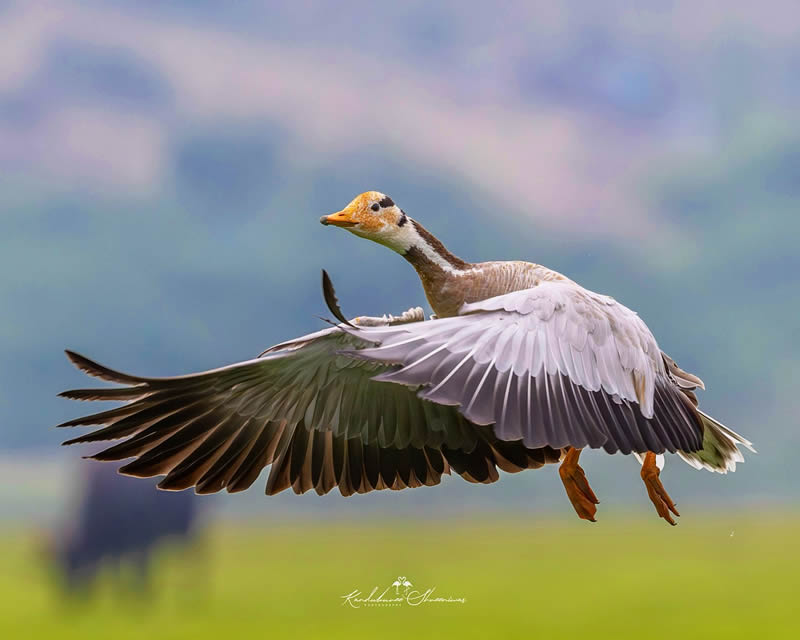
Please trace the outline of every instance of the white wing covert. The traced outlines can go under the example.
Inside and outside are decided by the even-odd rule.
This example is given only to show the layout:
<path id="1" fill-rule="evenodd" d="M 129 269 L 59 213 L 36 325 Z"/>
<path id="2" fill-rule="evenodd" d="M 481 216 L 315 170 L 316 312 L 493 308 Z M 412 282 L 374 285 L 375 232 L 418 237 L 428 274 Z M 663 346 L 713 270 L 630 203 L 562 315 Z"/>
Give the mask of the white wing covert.
<path id="1" fill-rule="evenodd" d="M 638 315 L 609 297 L 593 293 L 569 281 L 554 281 L 461 307 L 460 315 L 425 323 L 358 329 L 357 335 L 375 346 L 345 353 L 350 356 L 390 365 L 395 369 L 377 375 L 375 379 L 419 388 L 419 396 L 436 403 L 455 406 L 472 423 L 494 426 L 495 435 L 504 440 L 522 440 L 527 447 L 602 447 L 610 452 L 693 451 L 702 448 L 702 423 L 692 403 L 668 378 L 657 342 Z"/>

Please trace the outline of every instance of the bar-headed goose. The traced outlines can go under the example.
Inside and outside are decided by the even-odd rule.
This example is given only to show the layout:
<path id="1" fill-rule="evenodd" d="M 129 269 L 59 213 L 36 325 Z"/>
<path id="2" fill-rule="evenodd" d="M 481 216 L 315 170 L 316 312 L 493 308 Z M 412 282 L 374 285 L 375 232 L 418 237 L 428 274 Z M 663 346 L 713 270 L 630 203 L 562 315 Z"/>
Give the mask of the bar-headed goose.
<path id="1" fill-rule="evenodd" d="M 126 401 L 122 406 L 61 424 L 105 426 L 66 443 L 122 440 L 94 456 L 98 460 L 133 459 L 120 472 L 143 477 L 165 475 L 158 487 L 177 490 L 194 486 L 198 493 L 246 490 L 266 466 L 271 466 L 265 492 L 273 494 L 290 487 L 299 494 L 312 489 L 323 495 L 337 485 L 342 495 L 436 484 L 452 470 L 471 482 L 494 483 L 500 470 L 515 472 L 561 461 L 559 473 L 578 516 L 594 522 L 598 502 L 577 460 L 585 447 L 636 455 L 642 463 L 641 475 L 658 514 L 672 524 L 677 511 L 659 478 L 664 452 L 675 453 L 692 466 L 725 473 L 743 459 L 738 447 L 752 444 L 698 409 L 694 390 L 704 386 L 700 379 L 684 371 L 659 349 L 655 339 L 638 315 L 609 297 L 591 292 L 555 271 L 525 261 L 469 263 L 451 254 L 443 244 L 381 192 L 359 194 L 346 208 L 320 220 L 381 244 L 404 256 L 417 271 L 436 319 L 426 320 L 418 307 L 398 316 L 344 320 L 328 278 L 323 278 L 327 302 L 341 324 L 269 348 L 255 359 L 200 373 L 170 378 L 137 377 L 111 370 L 70 351 L 68 357 L 87 374 L 126 386 L 66 391 L 60 395 L 73 399 Z"/>

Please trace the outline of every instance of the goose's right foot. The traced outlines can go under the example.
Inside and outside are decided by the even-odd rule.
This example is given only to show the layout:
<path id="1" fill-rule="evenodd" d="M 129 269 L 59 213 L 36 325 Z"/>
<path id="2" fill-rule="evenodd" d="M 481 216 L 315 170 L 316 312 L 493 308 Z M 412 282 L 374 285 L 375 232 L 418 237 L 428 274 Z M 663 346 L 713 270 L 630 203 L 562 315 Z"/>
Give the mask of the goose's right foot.
<path id="1" fill-rule="evenodd" d="M 673 526 L 677 524 L 671 515 L 680 516 L 674 503 L 666 491 L 659 478 L 660 472 L 656 460 L 656 454 L 652 452 L 647 452 L 644 457 L 644 461 L 642 465 L 641 476 L 646 486 L 650 498 L 656 509 L 659 516 L 667 521 Z"/>
<path id="2" fill-rule="evenodd" d="M 567 495 L 579 517 L 592 522 L 596 522 L 595 516 L 599 502 L 589 485 L 582 468 L 578 464 L 581 449 L 568 448 L 559 469 L 559 474 L 564 485 Z"/>

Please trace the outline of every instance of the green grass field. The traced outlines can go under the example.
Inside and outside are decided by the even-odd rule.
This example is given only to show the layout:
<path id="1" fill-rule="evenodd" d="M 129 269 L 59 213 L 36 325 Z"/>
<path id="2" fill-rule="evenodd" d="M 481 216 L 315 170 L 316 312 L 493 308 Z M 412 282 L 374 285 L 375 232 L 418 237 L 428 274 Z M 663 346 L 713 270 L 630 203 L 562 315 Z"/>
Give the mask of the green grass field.
<path id="1" fill-rule="evenodd" d="M 611 513 L 596 525 L 570 520 L 475 520 L 444 519 L 434 522 L 326 523 L 308 519 L 278 526 L 265 523 L 212 529 L 200 554 L 183 557 L 164 551 L 159 558 L 151 600 L 119 597 L 107 575 L 88 604 L 61 599 L 48 572 L 37 557 L 29 534 L 5 532 L 0 549 L 0 638 L 84 638 L 144 639 L 193 638 L 450 638 L 796 638 L 800 636 L 795 598 L 800 584 L 800 517 L 758 513 L 714 514 L 694 513 L 673 529 L 654 517 L 633 519 Z M 385 590 L 399 576 L 406 576 L 420 592 L 435 587 L 434 596 L 465 598 L 465 603 L 435 603 L 351 607 L 341 597 L 358 589 L 366 595 L 375 587 Z"/>

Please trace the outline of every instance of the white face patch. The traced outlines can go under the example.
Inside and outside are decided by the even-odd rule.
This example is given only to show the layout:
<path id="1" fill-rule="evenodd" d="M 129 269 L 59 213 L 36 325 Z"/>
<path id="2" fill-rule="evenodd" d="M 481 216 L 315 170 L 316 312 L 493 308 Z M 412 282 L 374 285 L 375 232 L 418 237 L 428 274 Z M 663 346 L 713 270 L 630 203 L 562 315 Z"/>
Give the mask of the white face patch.
<path id="1" fill-rule="evenodd" d="M 416 244 L 423 241 L 410 221 L 401 226 L 392 220 L 399 220 L 403 213 L 395 205 L 384 210 L 388 215 L 382 218 L 380 225 L 366 230 L 357 226 L 346 229 L 356 235 L 383 245 L 398 253 L 403 254 Z"/>
<path id="2" fill-rule="evenodd" d="M 369 231 L 361 230 L 356 227 L 346 229 L 356 235 L 373 241 L 391 249 L 403 256 L 413 247 L 419 251 L 431 262 L 447 273 L 462 275 L 466 272 L 455 267 L 420 235 L 412 219 L 407 217 L 407 222 L 401 226 L 396 223 L 384 221 L 380 227 Z M 481 271 L 478 269 L 472 269 L 467 272 Z M 398 219 L 402 212 L 397 209 Z"/>

